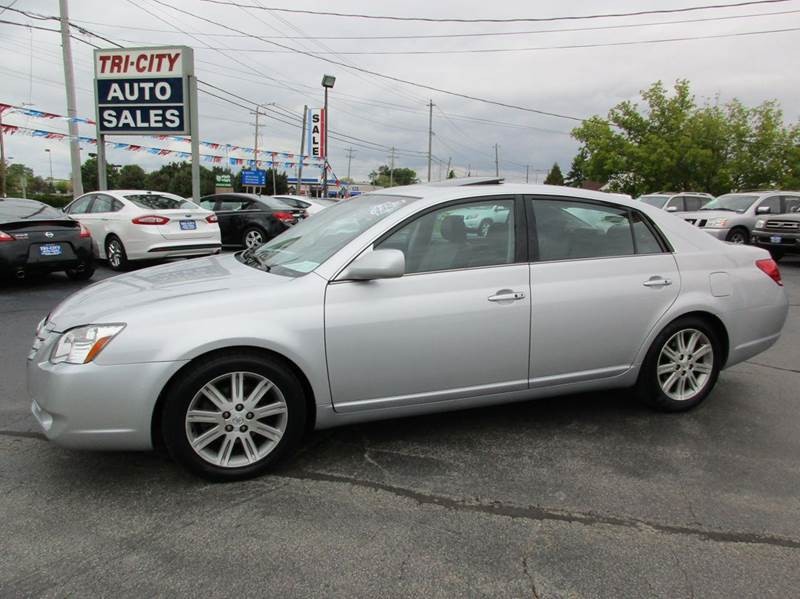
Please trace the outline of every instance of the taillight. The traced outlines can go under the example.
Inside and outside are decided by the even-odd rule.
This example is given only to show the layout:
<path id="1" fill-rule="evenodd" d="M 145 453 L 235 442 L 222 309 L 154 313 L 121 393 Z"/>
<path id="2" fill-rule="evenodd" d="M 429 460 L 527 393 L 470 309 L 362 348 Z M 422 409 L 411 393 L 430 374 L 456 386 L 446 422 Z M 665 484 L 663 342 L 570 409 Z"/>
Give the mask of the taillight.
<path id="1" fill-rule="evenodd" d="M 13 241 L 14 241 L 14 237 L 2 231 L 0 231 L 0 242 Z"/>
<path id="2" fill-rule="evenodd" d="M 87 228 L 82 224 L 80 224 L 80 233 L 79 237 L 82 238 L 90 238 L 91 234 L 88 228 Z"/>
<path id="3" fill-rule="evenodd" d="M 280 220 L 284 222 L 292 222 L 295 220 L 293 215 L 289 212 L 277 211 L 272 214 Z"/>
<path id="4" fill-rule="evenodd" d="M 205 220 L 210 224 L 216 223 L 218 222 L 218 218 L 216 214 L 212 214 L 212 215 L 207 216 Z"/>
<path id="5" fill-rule="evenodd" d="M 783 286 L 780 272 L 777 263 L 773 259 L 769 258 L 770 259 L 763 259 L 755 261 L 755 265 L 768 276 L 775 281 L 778 285 Z"/>
<path id="6" fill-rule="evenodd" d="M 146 215 L 134 218 L 131 222 L 134 224 L 143 225 L 163 225 L 168 223 L 170 219 L 166 217 L 158 215 Z"/>

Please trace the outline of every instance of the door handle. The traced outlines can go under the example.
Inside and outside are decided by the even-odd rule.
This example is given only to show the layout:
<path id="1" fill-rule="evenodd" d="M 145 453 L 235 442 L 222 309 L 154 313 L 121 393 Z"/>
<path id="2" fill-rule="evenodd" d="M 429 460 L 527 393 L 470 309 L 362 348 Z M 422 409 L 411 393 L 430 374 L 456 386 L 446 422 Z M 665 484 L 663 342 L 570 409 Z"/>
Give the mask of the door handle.
<path id="1" fill-rule="evenodd" d="M 492 302 L 511 301 L 515 301 L 520 300 L 525 298 L 525 292 L 517 292 L 509 290 L 502 290 L 496 294 L 489 297 L 488 301 Z"/>
<path id="2" fill-rule="evenodd" d="M 647 287 L 663 287 L 671 285 L 672 281 L 670 279 L 654 276 L 641 284 Z"/>

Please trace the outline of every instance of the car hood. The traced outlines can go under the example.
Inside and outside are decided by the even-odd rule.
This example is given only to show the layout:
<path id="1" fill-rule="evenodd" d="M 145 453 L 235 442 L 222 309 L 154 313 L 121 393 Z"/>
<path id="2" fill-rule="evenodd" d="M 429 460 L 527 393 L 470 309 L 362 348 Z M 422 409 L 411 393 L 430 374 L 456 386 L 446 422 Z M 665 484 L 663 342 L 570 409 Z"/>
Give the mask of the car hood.
<path id="1" fill-rule="evenodd" d="M 240 263 L 232 254 L 180 261 L 143 269 L 113 277 L 93 284 L 70 296 L 55 309 L 48 318 L 47 329 L 59 332 L 81 325 L 124 321 L 124 314 L 135 310 L 152 311 L 160 306 L 172 309 L 184 302 L 197 308 L 196 300 L 204 296 L 212 303 L 216 295 L 220 300 L 244 293 L 248 288 L 262 290 L 271 286 L 276 287 L 291 282 L 293 278 L 274 275 Z"/>

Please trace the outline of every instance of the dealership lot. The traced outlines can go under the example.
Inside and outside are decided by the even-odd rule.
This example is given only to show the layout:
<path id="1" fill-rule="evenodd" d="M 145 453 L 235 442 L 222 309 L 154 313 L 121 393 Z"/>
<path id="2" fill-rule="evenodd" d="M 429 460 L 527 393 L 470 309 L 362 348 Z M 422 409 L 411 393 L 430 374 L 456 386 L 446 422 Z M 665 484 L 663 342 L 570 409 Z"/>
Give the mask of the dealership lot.
<path id="1" fill-rule="evenodd" d="M 782 340 L 768 352 L 723 373 L 711 398 L 690 414 L 659 415 L 641 407 L 622 393 L 592 394 L 425 417 L 375 423 L 315 433 L 307 439 L 300 456 L 276 474 L 245 483 L 217 486 L 191 477 L 156 454 L 95 454 L 63 450 L 43 441 L 27 408 L 24 363 L 36 323 L 65 296 L 83 286 L 59 275 L 32 281 L 5 283 L 0 291 L 0 452 L 0 533 L 5 542 L 0 557 L 0 587 L 5 595 L 79 596 L 92 593 L 121 596 L 202 593 L 209 596 L 288 594 L 294 596 L 662 596 L 792 596 L 800 583 L 800 414 L 796 408 L 800 378 L 800 259 L 789 257 L 780 264 L 792 307 Z M 112 274 L 100 267 L 95 280 Z"/>

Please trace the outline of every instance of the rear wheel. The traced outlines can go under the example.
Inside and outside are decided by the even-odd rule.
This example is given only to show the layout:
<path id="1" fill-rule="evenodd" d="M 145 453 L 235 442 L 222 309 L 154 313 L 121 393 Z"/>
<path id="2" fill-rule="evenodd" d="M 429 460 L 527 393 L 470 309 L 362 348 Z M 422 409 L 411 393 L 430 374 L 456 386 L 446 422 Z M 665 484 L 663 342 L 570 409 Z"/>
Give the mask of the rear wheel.
<path id="1" fill-rule="evenodd" d="M 167 393 L 162 422 L 162 431 L 165 444 L 174 459 L 193 473 L 214 481 L 235 481 L 257 476 L 267 471 L 284 456 L 292 452 L 301 440 L 305 428 L 306 406 L 302 387 L 296 376 L 280 362 L 254 353 L 239 352 L 218 355 L 197 363 L 182 375 Z"/>
<path id="2" fill-rule="evenodd" d="M 653 407 L 664 411 L 675 412 L 691 409 L 703 401 L 711 391 L 716 383 L 721 366 L 722 351 L 717 334 L 702 318 L 686 317 L 677 320 L 666 327 L 656 338 L 648 352 L 637 382 L 637 393 L 644 402 Z"/>
<path id="3" fill-rule="evenodd" d="M 123 243 L 118 237 L 112 235 L 107 238 L 105 247 L 107 260 L 109 265 L 112 270 L 119 271 L 127 270 L 129 263 Z"/>
<path id="4" fill-rule="evenodd" d="M 260 246 L 265 242 L 266 238 L 263 230 L 254 227 L 246 230 L 243 235 L 242 244 L 248 249 L 254 249 Z"/>
<path id="5" fill-rule="evenodd" d="M 746 229 L 740 228 L 734 228 L 727 234 L 726 241 L 736 244 L 744 244 L 748 243 L 748 233 Z"/>

